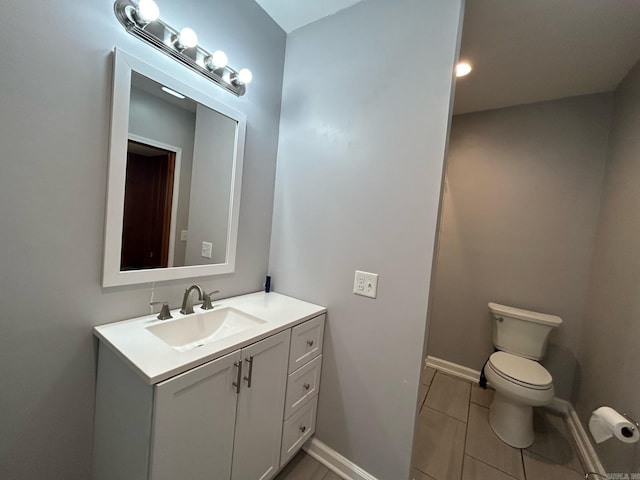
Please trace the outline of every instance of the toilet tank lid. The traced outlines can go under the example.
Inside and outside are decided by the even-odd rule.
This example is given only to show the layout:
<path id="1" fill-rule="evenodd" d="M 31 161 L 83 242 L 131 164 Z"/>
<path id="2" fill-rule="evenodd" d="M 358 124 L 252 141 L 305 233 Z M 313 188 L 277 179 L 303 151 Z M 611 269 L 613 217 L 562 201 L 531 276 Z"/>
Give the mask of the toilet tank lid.
<path id="1" fill-rule="evenodd" d="M 551 326 L 556 327 L 560 326 L 563 322 L 561 318 L 557 316 L 530 311 L 513 307 L 511 307 L 490 302 L 488 306 L 491 312 L 496 315 L 501 315 Z"/>

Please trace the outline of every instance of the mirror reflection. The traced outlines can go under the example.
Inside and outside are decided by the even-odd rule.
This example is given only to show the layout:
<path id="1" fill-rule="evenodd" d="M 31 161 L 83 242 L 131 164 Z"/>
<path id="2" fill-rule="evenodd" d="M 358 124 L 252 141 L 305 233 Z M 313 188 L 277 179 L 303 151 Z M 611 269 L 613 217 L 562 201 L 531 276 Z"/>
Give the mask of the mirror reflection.
<path id="1" fill-rule="evenodd" d="M 132 72 L 129 111 L 129 137 L 127 151 L 124 209 L 120 271 L 225 263 L 227 256 L 227 245 L 237 122 L 230 118 L 136 72 Z"/>

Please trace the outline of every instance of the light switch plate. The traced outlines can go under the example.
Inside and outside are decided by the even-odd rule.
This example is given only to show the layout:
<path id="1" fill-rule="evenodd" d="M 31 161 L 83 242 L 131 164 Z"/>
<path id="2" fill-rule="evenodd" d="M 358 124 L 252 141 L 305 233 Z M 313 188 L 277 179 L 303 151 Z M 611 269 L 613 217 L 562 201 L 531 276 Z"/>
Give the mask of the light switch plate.
<path id="1" fill-rule="evenodd" d="M 181 230 L 181 241 L 187 241 L 188 239 L 188 230 Z"/>
<path id="2" fill-rule="evenodd" d="M 203 241 L 202 244 L 201 256 L 205 258 L 207 258 L 211 259 L 212 257 L 212 243 Z"/>
<path id="3" fill-rule="evenodd" d="M 377 292 L 378 274 L 355 270 L 355 274 L 354 283 L 354 288 L 353 293 L 355 294 L 364 296 L 372 298 L 376 298 Z"/>

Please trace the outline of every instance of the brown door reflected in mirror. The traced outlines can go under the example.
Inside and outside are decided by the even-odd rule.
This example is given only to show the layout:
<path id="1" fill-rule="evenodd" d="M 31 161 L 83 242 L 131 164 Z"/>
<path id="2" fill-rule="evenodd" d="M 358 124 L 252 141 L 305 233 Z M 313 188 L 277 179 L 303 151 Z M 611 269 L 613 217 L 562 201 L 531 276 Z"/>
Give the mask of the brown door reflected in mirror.
<path id="1" fill-rule="evenodd" d="M 121 262 L 121 270 L 130 270 L 167 267 L 168 263 L 175 164 L 175 153 L 129 140 L 127 157 Z"/>

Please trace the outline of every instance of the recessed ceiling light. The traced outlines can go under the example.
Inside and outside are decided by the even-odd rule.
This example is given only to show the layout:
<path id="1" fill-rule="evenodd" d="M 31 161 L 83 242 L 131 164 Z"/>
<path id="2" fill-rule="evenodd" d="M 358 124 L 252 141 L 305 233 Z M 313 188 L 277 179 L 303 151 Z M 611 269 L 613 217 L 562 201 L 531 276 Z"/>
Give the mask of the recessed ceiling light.
<path id="1" fill-rule="evenodd" d="M 163 85 L 162 90 L 165 92 L 180 99 L 185 99 L 185 96 Z"/>
<path id="2" fill-rule="evenodd" d="M 468 75 L 472 70 L 472 66 L 468 63 L 462 62 L 458 64 L 457 65 L 455 70 L 456 72 L 456 77 L 462 77 Z"/>

